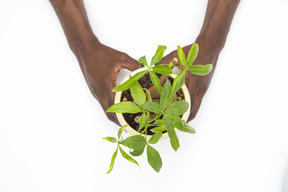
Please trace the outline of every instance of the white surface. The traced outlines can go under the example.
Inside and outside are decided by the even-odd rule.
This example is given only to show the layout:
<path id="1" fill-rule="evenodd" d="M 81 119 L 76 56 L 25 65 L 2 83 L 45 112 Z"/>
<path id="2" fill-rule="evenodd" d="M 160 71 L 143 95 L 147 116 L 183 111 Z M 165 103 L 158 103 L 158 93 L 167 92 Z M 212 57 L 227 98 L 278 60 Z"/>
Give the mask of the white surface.
<path id="1" fill-rule="evenodd" d="M 281 0 L 277 1 L 242 1 L 236 14 L 225 48 L 221 54 L 213 80 L 196 119 L 190 124 L 198 130 L 196 135 L 179 134 L 181 146 L 177 154 L 168 146 L 168 140 L 155 145 L 163 158 L 163 167 L 158 175 L 149 166 L 145 158 L 137 158 L 142 168 L 132 165 L 120 156 L 116 159 L 115 170 L 109 175 L 105 175 L 115 146 L 100 139 L 103 137 L 116 135 L 117 127 L 107 120 L 99 104 L 91 95 L 82 75 L 76 59 L 70 50 L 58 20 L 48 1 L 8 1 L 0 0 L 0 168 L 0 192 L 15 192 L 112 191 L 148 191 L 144 183 L 149 183 L 149 191 L 188 191 L 207 192 L 211 191 L 232 192 L 282 192 L 285 171 L 288 166 L 288 127 L 287 116 L 288 108 L 287 75 L 288 63 L 287 58 L 288 30 L 287 25 L 288 11 L 288 1 Z M 128 53 L 136 59 L 144 55 L 152 56 L 158 44 L 168 45 L 168 52 L 174 50 L 178 44 L 185 45 L 193 42 L 201 27 L 206 6 L 206 1 L 189 0 L 169 1 L 161 0 L 157 1 L 107 0 L 103 1 L 85 0 L 90 20 L 96 34 L 105 44 Z"/>

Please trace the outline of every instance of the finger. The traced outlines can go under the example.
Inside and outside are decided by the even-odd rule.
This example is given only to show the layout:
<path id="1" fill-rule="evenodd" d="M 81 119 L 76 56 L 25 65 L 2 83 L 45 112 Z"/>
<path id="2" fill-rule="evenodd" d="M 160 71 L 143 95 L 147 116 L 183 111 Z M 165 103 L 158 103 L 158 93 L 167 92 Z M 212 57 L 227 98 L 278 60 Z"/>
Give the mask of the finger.
<path id="1" fill-rule="evenodd" d="M 189 121 L 193 120 L 196 116 L 199 110 L 202 100 L 202 96 L 201 94 L 197 94 L 194 104 L 194 106 L 192 110 L 190 111 L 190 115 L 188 119 L 188 121 Z"/>
<path id="2" fill-rule="evenodd" d="M 119 71 L 123 68 L 126 68 L 130 70 L 131 71 L 133 71 L 139 68 L 139 62 L 128 55 L 129 54 L 124 53 L 121 57 L 120 61 L 119 65 L 120 63 L 120 68 L 118 68 L 118 72 Z"/>

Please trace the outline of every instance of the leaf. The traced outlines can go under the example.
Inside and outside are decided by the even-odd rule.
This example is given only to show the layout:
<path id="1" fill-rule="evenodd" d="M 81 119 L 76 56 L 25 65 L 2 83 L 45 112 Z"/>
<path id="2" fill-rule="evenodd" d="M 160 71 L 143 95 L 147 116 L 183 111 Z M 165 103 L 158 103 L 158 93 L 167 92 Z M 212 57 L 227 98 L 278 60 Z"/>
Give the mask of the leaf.
<path id="1" fill-rule="evenodd" d="M 187 67 L 185 55 L 183 50 L 178 44 L 177 49 L 178 57 L 181 63 L 184 67 Z"/>
<path id="2" fill-rule="evenodd" d="M 181 131 L 194 134 L 196 133 L 196 130 L 183 120 L 184 126 L 182 130 Z"/>
<path id="3" fill-rule="evenodd" d="M 166 113 L 167 113 L 178 115 L 182 115 L 183 114 L 188 110 L 189 106 L 188 102 L 184 101 L 177 101 L 173 102 L 170 106 L 169 105 L 165 112 Z"/>
<path id="4" fill-rule="evenodd" d="M 185 73 L 186 75 L 185 71 L 181 73 L 174 79 L 170 95 L 172 96 L 173 95 L 178 91 L 185 82 Z"/>
<path id="5" fill-rule="evenodd" d="M 158 77 L 153 71 L 150 71 L 150 78 L 153 84 L 160 94 L 162 93 L 162 89 L 159 78 Z"/>
<path id="6" fill-rule="evenodd" d="M 162 160 L 160 155 L 157 150 L 152 147 L 148 145 L 147 146 L 147 156 L 148 162 L 153 169 L 157 172 L 159 172 L 162 166 Z"/>
<path id="7" fill-rule="evenodd" d="M 160 105 L 161 105 L 163 110 L 169 105 L 173 102 L 173 97 L 174 96 L 170 95 L 171 89 L 171 85 L 169 79 L 167 79 L 163 87 L 162 92 L 160 99 Z"/>
<path id="8" fill-rule="evenodd" d="M 153 128 L 152 131 L 155 132 L 161 132 L 166 130 L 166 127 L 164 126 L 160 126 Z"/>
<path id="9" fill-rule="evenodd" d="M 171 145 L 174 150 L 177 151 L 177 150 L 180 146 L 178 138 L 174 129 L 173 122 L 173 118 L 169 117 L 171 116 L 165 115 L 163 117 L 166 128 L 169 136 Z"/>
<path id="10" fill-rule="evenodd" d="M 135 102 L 139 105 L 144 104 L 146 101 L 146 95 L 143 90 L 141 86 L 137 80 L 130 88 L 131 95 Z"/>
<path id="11" fill-rule="evenodd" d="M 146 92 L 148 95 L 148 101 L 151 102 L 152 102 L 152 99 L 151 94 L 148 89 L 143 88 Z"/>
<path id="12" fill-rule="evenodd" d="M 157 125 L 161 124 L 159 125 L 164 125 L 164 120 L 162 119 L 158 119 L 152 124 L 159 124 Z"/>
<path id="13" fill-rule="evenodd" d="M 123 101 L 119 103 L 117 103 L 113 105 L 107 110 L 106 111 L 105 113 L 111 112 L 120 113 L 138 113 L 142 111 L 142 109 L 138 106 L 132 102 L 130 101 Z"/>
<path id="14" fill-rule="evenodd" d="M 158 142 L 162 135 L 162 132 L 160 132 L 155 134 L 149 139 L 148 143 L 152 144 L 156 144 Z"/>
<path id="15" fill-rule="evenodd" d="M 136 162 L 138 161 L 136 161 L 131 157 L 119 146 L 120 151 L 122 156 L 129 161 L 133 163 L 138 165 L 138 166 L 140 165 Z"/>
<path id="16" fill-rule="evenodd" d="M 156 114 L 161 114 L 162 112 L 162 108 L 160 104 L 155 102 L 148 102 L 144 103 L 144 104 L 139 107 L 141 107 L 146 110 L 147 110 Z"/>
<path id="17" fill-rule="evenodd" d="M 188 70 L 193 74 L 199 75 L 202 76 L 209 74 L 213 67 L 213 65 L 211 64 L 207 64 L 205 65 L 194 65 L 190 66 Z"/>
<path id="18" fill-rule="evenodd" d="M 103 139 L 110 142 L 115 143 L 117 142 L 117 139 L 114 137 L 103 137 L 105 138 L 101 138 Z"/>
<path id="19" fill-rule="evenodd" d="M 114 164 L 118 151 L 118 146 L 116 150 L 114 153 L 113 153 L 110 164 L 108 171 L 105 173 L 107 174 L 111 172 L 113 168 Z"/>
<path id="20" fill-rule="evenodd" d="M 175 115 L 175 118 L 173 120 L 173 124 L 176 129 L 177 127 L 177 129 L 182 131 L 182 130 L 184 126 L 184 124 L 180 117 L 177 115 Z"/>
<path id="21" fill-rule="evenodd" d="M 139 156 L 143 154 L 145 147 L 142 149 L 135 149 L 130 151 L 130 154 L 133 156 Z"/>
<path id="22" fill-rule="evenodd" d="M 152 67 L 152 70 L 157 73 L 160 74 L 162 74 L 167 75 L 172 74 L 172 70 L 169 68 L 159 65 L 154 65 L 156 66 Z"/>
<path id="23" fill-rule="evenodd" d="M 167 47 L 162 45 L 159 45 L 156 52 L 154 56 L 152 57 L 150 66 L 152 66 L 157 63 L 160 62 L 163 56 L 164 52 L 165 51 Z"/>
<path id="24" fill-rule="evenodd" d="M 137 73 L 132 77 L 123 83 L 115 87 L 114 87 L 112 91 L 115 92 L 123 91 L 130 88 L 133 84 L 145 75 L 145 73 L 149 70 L 147 69 L 143 71 L 141 71 Z"/>
<path id="25" fill-rule="evenodd" d="M 193 43 L 193 44 L 190 49 L 187 57 L 187 66 L 190 67 L 196 58 L 198 54 L 199 46 L 197 43 Z"/>
<path id="26" fill-rule="evenodd" d="M 144 113 L 140 116 L 139 123 L 139 129 L 137 130 L 140 130 L 146 125 L 147 121 L 147 120 L 150 116 L 150 113 L 148 112 L 142 112 Z"/>
<path id="27" fill-rule="evenodd" d="M 146 56 L 142 56 L 142 57 L 138 59 L 140 60 L 138 60 L 140 64 L 142 64 L 147 67 L 149 67 L 146 59 Z"/>
<path id="28" fill-rule="evenodd" d="M 122 133 L 128 125 L 129 124 L 123 126 L 119 129 L 118 134 L 118 140 L 119 140 Z"/>
<path id="29" fill-rule="evenodd" d="M 145 148 L 145 147 L 147 143 L 145 137 L 141 135 L 136 135 L 128 137 L 119 144 L 121 144 L 129 148 L 134 149 L 138 149 L 136 150 L 140 149 L 138 150 Z"/>

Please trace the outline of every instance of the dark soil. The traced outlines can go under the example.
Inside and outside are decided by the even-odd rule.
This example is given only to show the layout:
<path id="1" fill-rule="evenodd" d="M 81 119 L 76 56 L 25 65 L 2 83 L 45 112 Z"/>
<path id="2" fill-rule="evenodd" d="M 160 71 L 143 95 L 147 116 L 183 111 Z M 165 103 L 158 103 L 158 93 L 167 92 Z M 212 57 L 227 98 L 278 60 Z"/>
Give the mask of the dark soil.
<path id="1" fill-rule="evenodd" d="M 142 114 L 142 112 L 134 114 L 127 113 L 123 113 L 123 116 L 126 121 L 129 125 L 131 127 L 135 130 L 138 131 L 139 127 L 139 123 L 136 123 L 134 119 L 136 118 L 134 117 L 141 116 Z M 144 88 L 148 89 L 153 85 L 151 81 L 149 73 L 147 73 L 139 80 L 138 81 L 142 88 Z M 123 101 L 123 99 L 129 101 L 134 101 L 132 97 L 129 89 L 122 92 L 121 101 Z M 183 91 L 181 89 L 176 92 L 177 98 L 179 97 L 183 99 L 181 100 L 185 100 Z M 155 133 L 150 130 L 155 127 L 148 127 L 147 132 L 148 135 L 152 135 Z M 172 86 L 173 80 L 173 78 L 169 77 L 168 78 Z M 140 131 L 140 132 L 144 130 L 144 128 L 143 127 Z M 161 75 L 157 74 L 158 77 L 160 78 Z M 162 132 L 165 133 L 166 131 Z M 160 118 L 161 120 L 161 117 Z"/>

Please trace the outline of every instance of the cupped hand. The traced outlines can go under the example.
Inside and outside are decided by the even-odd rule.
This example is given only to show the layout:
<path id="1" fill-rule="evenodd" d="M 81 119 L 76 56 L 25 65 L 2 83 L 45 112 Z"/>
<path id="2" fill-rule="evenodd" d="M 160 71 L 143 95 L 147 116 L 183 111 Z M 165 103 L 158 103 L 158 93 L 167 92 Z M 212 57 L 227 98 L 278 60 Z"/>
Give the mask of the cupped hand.
<path id="1" fill-rule="evenodd" d="M 112 90 L 116 85 L 116 79 L 118 74 L 121 69 L 126 68 L 132 71 L 138 69 L 139 65 L 138 61 L 135 60 L 125 53 L 119 51 L 104 45 L 100 43 L 96 37 L 86 42 L 73 51 L 75 54 L 78 60 L 83 74 L 91 92 L 99 102 L 105 112 L 110 106 L 114 104 L 114 100 L 115 94 Z M 116 124 L 120 125 L 114 113 L 106 113 L 107 117 Z"/>
<path id="2" fill-rule="evenodd" d="M 193 65 L 202 64 L 210 64 L 214 65 L 212 70 L 209 74 L 205 76 L 201 76 L 193 74 L 192 74 L 188 71 L 187 70 L 185 81 L 185 83 L 189 91 L 191 99 L 191 107 L 190 114 L 188 120 L 189 121 L 190 121 L 195 118 L 196 115 L 200 107 L 203 98 L 208 88 L 215 69 L 219 53 L 219 51 L 215 49 L 207 42 L 205 40 L 197 39 L 196 41 L 199 45 L 199 50 L 198 55 L 196 59 L 193 63 Z M 164 57 L 163 58 L 161 62 L 162 63 L 170 63 L 170 62 L 174 57 L 178 58 L 177 54 L 177 50 L 175 50 L 170 53 Z M 187 56 L 192 44 L 187 46 L 183 47 L 183 50 L 186 56 Z M 181 65 L 179 62 L 177 64 Z"/>

